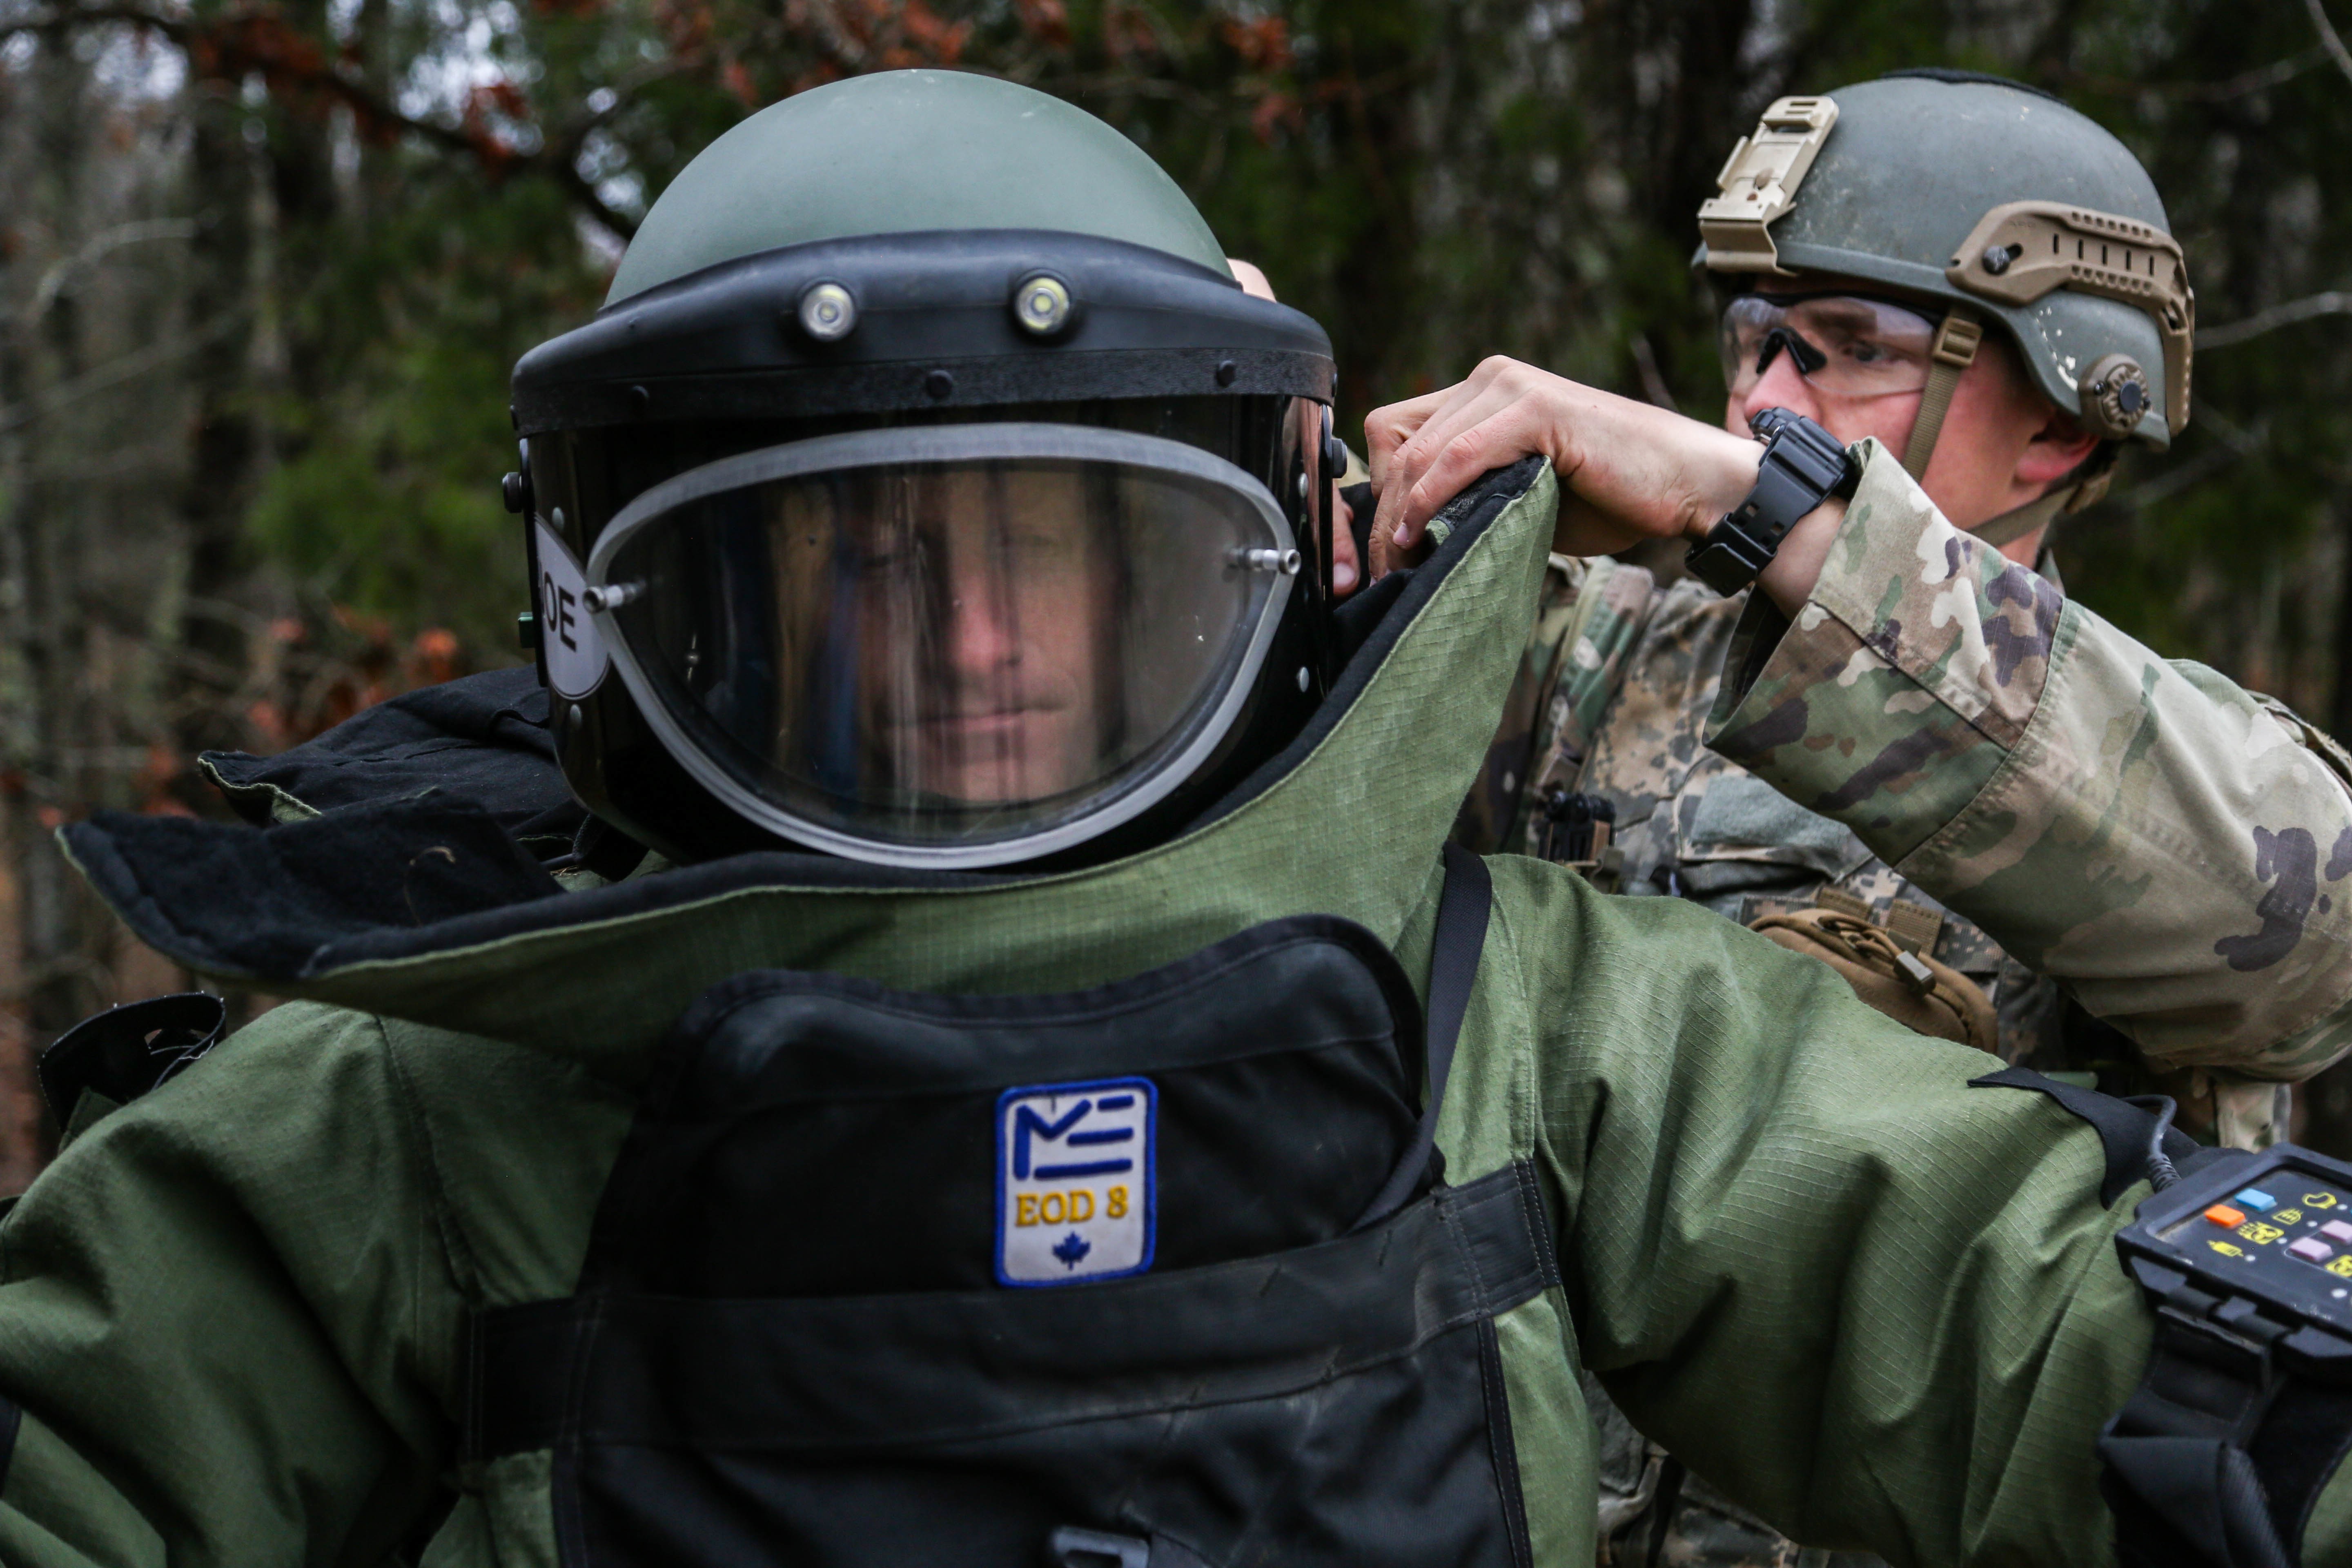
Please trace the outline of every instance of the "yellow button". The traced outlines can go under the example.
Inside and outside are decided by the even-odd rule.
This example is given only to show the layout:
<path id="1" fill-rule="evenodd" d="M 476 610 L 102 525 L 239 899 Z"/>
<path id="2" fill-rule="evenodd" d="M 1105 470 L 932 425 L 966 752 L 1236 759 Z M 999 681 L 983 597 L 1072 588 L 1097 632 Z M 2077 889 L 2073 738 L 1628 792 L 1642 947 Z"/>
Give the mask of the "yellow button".
<path id="1" fill-rule="evenodd" d="M 2243 1223 L 2245 1216 L 2242 1211 L 2225 1205 L 2216 1205 L 2206 1210 L 2203 1215 L 2211 1223 L 2227 1227 L 2234 1227 Z"/>

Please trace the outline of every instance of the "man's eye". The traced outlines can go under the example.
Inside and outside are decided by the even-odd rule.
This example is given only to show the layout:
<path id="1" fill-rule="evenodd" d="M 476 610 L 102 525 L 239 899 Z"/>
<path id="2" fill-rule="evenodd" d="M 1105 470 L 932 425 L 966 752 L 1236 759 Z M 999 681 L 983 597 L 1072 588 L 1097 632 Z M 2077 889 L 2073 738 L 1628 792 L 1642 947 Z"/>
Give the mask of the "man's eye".
<path id="1" fill-rule="evenodd" d="M 911 567 L 913 552 L 902 549 L 861 550 L 846 552 L 845 563 L 851 574 L 862 579 L 883 579 L 901 574 Z"/>

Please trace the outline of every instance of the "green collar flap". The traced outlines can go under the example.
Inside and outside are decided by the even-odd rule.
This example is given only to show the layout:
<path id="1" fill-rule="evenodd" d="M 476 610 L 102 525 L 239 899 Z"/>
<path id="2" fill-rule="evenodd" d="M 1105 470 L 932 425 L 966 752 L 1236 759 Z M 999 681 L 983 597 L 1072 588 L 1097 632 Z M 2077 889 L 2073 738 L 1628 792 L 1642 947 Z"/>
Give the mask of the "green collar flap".
<path id="1" fill-rule="evenodd" d="M 322 833 L 339 814 L 264 828 L 103 816 L 66 831 L 74 861 L 145 942 L 194 969 L 259 984 L 270 991 L 475 1034 L 576 1051 L 654 1038 L 704 989 L 738 972 L 780 967 L 839 973 L 933 992 L 1057 991 L 1098 984 L 1168 963 L 1264 921 L 1307 911 L 1345 916 L 1394 947 L 1436 887 L 1440 848 L 1482 757 L 1523 643 L 1554 525 L 1556 479 L 1534 460 L 1489 478 L 1485 499 L 1389 608 L 1309 730 L 1275 765 L 1272 781 L 1171 843 L 1099 867 L 1042 876 L 878 884 L 861 868 L 800 856 L 748 855 L 562 895 L 527 857 L 456 824 L 436 823 L 431 841 L 399 851 L 407 870 L 359 909 L 350 868 L 324 864 L 297 836 Z M 485 858 L 511 889 L 511 902 L 463 913 L 436 909 L 422 878 L 451 852 Z M 218 894 L 178 903 L 158 892 L 161 858 L 234 852 L 240 867 L 204 883 Z M 297 937 L 225 948 L 218 932 L 268 927 L 281 888 L 305 879 L 325 923 L 278 925 Z"/>

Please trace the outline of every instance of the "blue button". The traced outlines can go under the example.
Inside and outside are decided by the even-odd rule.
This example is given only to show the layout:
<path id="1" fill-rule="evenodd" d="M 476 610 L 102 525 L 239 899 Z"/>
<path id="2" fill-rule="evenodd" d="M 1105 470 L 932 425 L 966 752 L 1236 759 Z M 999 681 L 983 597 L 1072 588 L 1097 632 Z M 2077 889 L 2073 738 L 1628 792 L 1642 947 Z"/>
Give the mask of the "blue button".
<path id="1" fill-rule="evenodd" d="M 2257 1212 L 2268 1211 L 2275 1207 L 2276 1200 L 2269 1194 L 2256 1189 L 2249 1188 L 2237 1193 L 2232 1201 L 2248 1209 Z"/>

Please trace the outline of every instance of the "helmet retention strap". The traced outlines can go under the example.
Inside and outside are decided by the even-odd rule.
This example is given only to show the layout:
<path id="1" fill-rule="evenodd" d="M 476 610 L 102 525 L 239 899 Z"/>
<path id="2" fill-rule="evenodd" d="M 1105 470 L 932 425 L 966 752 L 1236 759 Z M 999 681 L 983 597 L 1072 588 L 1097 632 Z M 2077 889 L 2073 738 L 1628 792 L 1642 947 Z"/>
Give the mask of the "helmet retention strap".
<path id="1" fill-rule="evenodd" d="M 1963 306 L 1952 305 L 1936 329 L 1931 346 L 1928 376 L 1903 460 L 1904 468 L 1916 481 L 1923 479 L 1960 377 L 1974 359 L 1982 340 L 1983 326 L 1977 317 Z"/>
<path id="2" fill-rule="evenodd" d="M 1903 467 L 1915 481 L 1922 481 L 1960 377 L 1974 359 L 1982 341 L 1983 325 L 1966 307 L 1950 306 L 1936 331 L 1931 345 L 1928 378 L 1907 444 Z M 2045 526 L 2063 512 L 2078 510 L 2099 499 L 2106 490 L 2109 473 L 2104 470 L 2088 479 L 2063 488 L 1988 521 L 1968 531 L 1983 543 L 1997 549 Z"/>
<path id="3" fill-rule="evenodd" d="M 1986 545 L 1998 549 L 2048 524 L 2063 511 L 2069 510 L 2082 486 L 2068 486 L 1989 520 L 1968 532 Z"/>
<path id="4" fill-rule="evenodd" d="M 1998 549 L 2053 521 L 2059 515 L 2082 510 L 2105 496 L 2114 472 L 2110 467 L 1991 519 L 1969 531 L 1979 542 Z"/>

